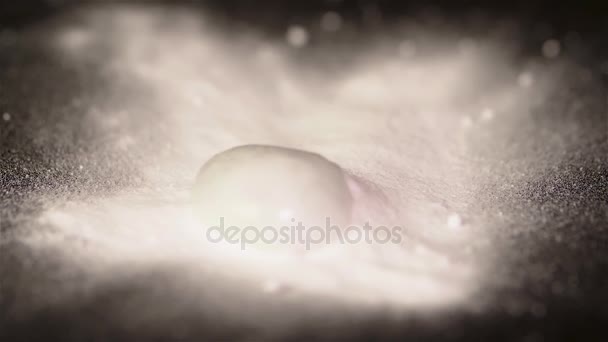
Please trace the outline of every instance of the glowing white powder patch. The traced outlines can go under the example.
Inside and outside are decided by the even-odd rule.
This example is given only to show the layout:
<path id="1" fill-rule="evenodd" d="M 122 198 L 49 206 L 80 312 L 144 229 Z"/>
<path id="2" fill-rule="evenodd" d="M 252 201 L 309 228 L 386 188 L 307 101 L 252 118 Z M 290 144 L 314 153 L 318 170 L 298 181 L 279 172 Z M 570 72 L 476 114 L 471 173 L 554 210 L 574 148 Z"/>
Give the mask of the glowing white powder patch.
<path id="1" fill-rule="evenodd" d="M 41 249 L 56 249 L 56 253 L 80 256 L 72 261 L 86 268 L 109 270 L 123 264 L 139 265 L 154 264 L 170 264 L 177 273 L 189 274 L 194 264 L 204 263 L 207 271 L 218 274 L 218 282 L 222 276 L 243 278 L 243 291 L 248 291 L 248 284 L 273 279 L 267 287 L 267 291 L 276 292 L 280 288 L 288 288 L 300 296 L 324 296 L 330 294 L 336 298 L 366 304 L 397 306 L 441 306 L 463 300 L 463 288 L 470 280 L 472 270 L 467 266 L 446 261 L 445 257 L 421 246 L 407 250 L 395 245 L 379 250 L 371 246 L 334 246 L 304 255 L 252 249 L 244 251 L 227 244 L 209 243 L 205 238 L 198 221 L 183 201 L 188 197 L 184 194 L 180 198 L 152 198 L 147 194 L 118 196 L 112 199 L 87 204 L 69 203 L 63 207 L 50 210 L 40 217 L 39 223 L 59 229 L 50 234 L 31 236 L 23 240 L 30 246 Z"/>

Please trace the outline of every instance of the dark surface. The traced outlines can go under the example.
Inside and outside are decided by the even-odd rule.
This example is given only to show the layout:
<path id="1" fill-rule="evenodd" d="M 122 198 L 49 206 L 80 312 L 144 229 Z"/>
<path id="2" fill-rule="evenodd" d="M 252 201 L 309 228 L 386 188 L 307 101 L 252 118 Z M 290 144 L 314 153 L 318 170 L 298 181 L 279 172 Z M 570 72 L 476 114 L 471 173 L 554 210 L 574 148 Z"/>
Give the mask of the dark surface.
<path id="1" fill-rule="evenodd" d="M 546 142 L 536 128 L 558 131 L 572 124 L 581 130 L 562 152 L 566 155 L 556 164 L 537 167 L 538 173 L 489 201 L 485 199 L 496 195 L 497 184 L 485 184 L 488 190 L 479 192 L 480 203 L 486 203 L 489 216 L 499 207 L 510 215 L 512 225 L 525 223 L 534 229 L 512 234 L 507 223 L 499 235 L 497 248 L 506 250 L 503 268 L 495 269 L 497 284 L 489 283 L 478 295 L 497 305 L 480 313 L 457 310 L 420 318 L 414 316 L 395 321 L 380 314 L 371 319 L 363 315 L 333 328 L 314 320 L 304 329 L 287 333 L 287 338 L 326 338 L 328 330 L 336 329 L 338 336 L 356 339 L 406 337 L 416 340 L 523 340 L 527 341 L 580 340 L 604 340 L 608 334 L 608 127 L 603 69 L 605 46 L 605 4 L 590 1 L 558 3 L 520 1 L 506 5 L 496 5 L 481 12 L 518 19 L 529 41 L 523 43 L 522 55 L 538 54 L 535 47 L 549 35 L 577 30 L 585 43 L 585 48 L 572 53 L 571 58 L 589 67 L 598 81 L 593 87 L 572 85 L 564 96 L 559 95 L 538 108 L 539 118 L 530 134 L 539 134 L 528 145 L 502 146 L 498 143 L 482 153 L 498 153 L 512 162 L 509 166 L 491 165 L 502 173 L 516 172 L 517 159 L 545 153 L 542 147 Z M 106 101 L 117 103 L 124 101 L 126 85 L 122 89 L 106 88 L 105 75 L 95 73 L 95 66 L 66 64 L 48 51 L 44 35 L 27 33 L 28 26 L 52 19 L 73 5 L 51 5 L 47 2 L 26 1 L 21 5 L 4 3 L 0 5 L 0 19 L 3 27 L 12 29 L 0 35 L 0 113 L 8 111 L 16 115 L 0 129 L 0 232 L 10 235 L 42 209 L 37 195 L 53 193 L 75 200 L 83 194 L 106 194 L 136 183 L 137 169 L 114 169 L 113 161 L 126 157 L 118 151 L 99 147 L 99 134 L 86 118 L 75 114 L 82 111 L 101 97 Z M 257 333 L 253 327 L 216 323 L 211 316 L 202 324 L 197 320 L 188 321 L 178 315 L 168 320 L 166 326 L 185 325 L 186 336 L 176 336 L 159 326 L 124 327 L 112 317 L 113 311 L 120 310 L 121 298 L 132 296 L 148 283 L 161 284 L 164 278 L 156 279 L 153 272 L 119 285 L 98 298 L 89 298 L 66 310 L 42 309 L 23 321 L 14 321 L 2 308 L 10 307 L 29 291 L 19 287 L 30 282 L 60 282 L 44 272 L 62 261 L 41 260 L 29 269 L 21 264 L 24 258 L 36 258 L 36 252 L 20 246 L 0 244 L 0 340 L 82 340 L 117 337 L 127 340 L 145 340 L 157 338 L 247 338 Z M 216 1 L 210 7 L 220 15 L 272 34 L 295 18 L 304 22 L 321 8 L 343 8 L 364 32 L 368 26 L 359 10 L 360 4 L 325 5 L 318 2 L 286 6 L 284 2 L 249 3 L 242 1 Z M 378 6 L 386 20 L 372 25 L 389 25 L 401 15 L 428 10 L 424 5 L 397 5 L 396 0 L 376 3 L 361 2 L 364 6 Z M 464 7 L 437 1 L 431 10 L 451 20 L 463 20 L 484 2 L 468 2 Z M 514 315 L 499 305 L 522 299 L 538 303 L 537 310 Z M 74 161 L 91 154 L 96 154 L 97 165 L 85 165 L 88 173 L 74 175 Z M 570 114 L 564 109 L 577 97 L 586 103 L 584 114 Z M 553 24 L 553 34 L 535 33 L 540 22 Z M 77 281 L 86 278 L 75 270 L 70 279 Z M 503 278 L 510 278 L 517 286 L 504 285 Z M 550 273 L 535 276 L 532 267 Z M 558 120 L 547 113 L 557 113 Z"/>

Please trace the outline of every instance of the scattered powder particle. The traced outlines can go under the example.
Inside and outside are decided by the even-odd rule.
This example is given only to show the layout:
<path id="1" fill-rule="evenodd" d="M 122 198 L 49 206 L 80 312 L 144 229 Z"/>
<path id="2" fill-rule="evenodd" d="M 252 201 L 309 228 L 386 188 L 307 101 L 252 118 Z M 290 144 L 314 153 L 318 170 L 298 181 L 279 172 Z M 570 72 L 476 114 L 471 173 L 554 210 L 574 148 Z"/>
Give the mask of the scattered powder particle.
<path id="1" fill-rule="evenodd" d="M 276 293 L 282 290 L 284 286 L 281 282 L 273 280 L 269 280 L 264 283 L 262 288 L 263 292 L 268 293 Z"/>
<path id="2" fill-rule="evenodd" d="M 530 87 L 534 82 L 534 80 L 531 74 L 527 72 L 522 72 L 518 77 L 518 83 L 521 87 L 526 88 Z"/>
<path id="3" fill-rule="evenodd" d="M 493 119 L 495 115 L 494 111 L 490 108 L 486 108 L 482 110 L 481 115 L 481 119 L 485 121 L 489 121 Z"/>
<path id="4" fill-rule="evenodd" d="M 334 12 L 327 12 L 322 16 L 321 21 L 321 28 L 326 31 L 331 32 L 339 31 L 342 25 L 342 18 L 338 13 Z"/>
<path id="5" fill-rule="evenodd" d="M 449 215 L 447 220 L 447 224 L 450 229 L 457 229 L 461 227 L 462 225 L 462 219 L 459 214 L 454 213 L 454 214 Z"/>
<path id="6" fill-rule="evenodd" d="M 555 58 L 559 56 L 561 49 L 561 45 L 559 41 L 554 39 L 550 39 L 550 40 L 545 41 L 542 46 L 542 51 L 543 55 L 547 58 Z"/>
<path id="7" fill-rule="evenodd" d="M 461 118 L 461 125 L 465 128 L 469 128 L 474 125 L 472 124 L 474 123 L 472 118 L 468 115 Z"/>
<path id="8" fill-rule="evenodd" d="M 292 26 L 287 30 L 286 37 L 287 41 L 291 46 L 299 48 L 304 46 L 308 44 L 309 39 L 309 35 L 307 30 L 300 26 Z"/>

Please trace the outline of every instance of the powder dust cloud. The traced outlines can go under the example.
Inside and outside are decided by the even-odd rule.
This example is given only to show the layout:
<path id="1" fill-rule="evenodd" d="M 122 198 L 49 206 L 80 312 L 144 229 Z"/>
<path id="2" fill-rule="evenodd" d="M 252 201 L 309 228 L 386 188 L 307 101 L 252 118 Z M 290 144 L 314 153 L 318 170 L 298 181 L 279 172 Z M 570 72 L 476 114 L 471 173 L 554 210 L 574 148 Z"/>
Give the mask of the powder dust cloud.
<path id="1" fill-rule="evenodd" d="M 366 310 L 387 310 L 395 314 L 464 308 L 473 312 L 483 311 L 486 303 L 475 296 L 489 284 L 512 281 L 493 270 L 500 268 L 504 252 L 500 240 L 507 222 L 519 222 L 514 231 L 524 231 L 531 217 L 517 221 L 507 204 L 519 185 L 542 176 L 546 166 L 558 164 L 564 159 L 563 151 L 580 143 L 583 135 L 576 125 L 558 125 L 531 137 L 530 128 L 552 120 L 535 110 L 560 90 L 565 79 L 589 85 L 594 80 L 584 77 L 586 70 L 560 56 L 560 42 L 554 39 L 538 47 L 538 57 L 522 60 L 514 43 L 519 33 L 507 23 L 496 22 L 495 31 L 469 38 L 456 27 L 403 20 L 401 31 L 357 45 L 357 37 L 335 46 L 319 37 L 347 32 L 349 23 L 334 13 L 323 15 L 317 28 L 291 26 L 279 37 L 222 30 L 223 23 L 197 10 L 120 5 L 88 6 L 41 25 L 30 34 L 47 31 L 47 48 L 59 63 L 74 64 L 98 75 L 105 81 L 95 87 L 96 96 L 79 99 L 83 110 L 76 113 L 85 130 L 90 126 L 94 139 L 87 141 L 97 153 L 68 156 L 76 178 L 103 163 L 107 172 L 86 177 L 104 191 L 83 191 L 74 196 L 54 191 L 36 191 L 33 196 L 44 208 L 22 229 L 2 239 L 16 241 L 54 261 L 56 278 L 33 285 L 42 295 L 13 310 L 22 317 L 47 304 L 69 306 L 72 301 L 85 301 L 121 282 L 134 282 L 141 290 L 120 309 L 115 318 L 136 326 L 150 326 L 174 319 L 178 312 L 202 313 L 205 305 L 227 321 L 264 329 L 301 324 L 298 314 L 284 314 L 284 310 L 305 306 L 306 312 L 327 311 L 330 302 L 358 317 Z M 268 144 L 317 152 L 382 191 L 394 216 L 391 223 L 404 226 L 413 234 L 404 246 L 372 246 L 362 250 L 342 246 L 305 257 L 277 257 L 270 252 L 225 250 L 206 241 L 188 203 L 194 179 L 202 164 L 217 152 L 242 144 Z M 157 300 L 164 310 L 134 318 L 149 299 Z M 262 311 L 238 311 L 234 303 L 243 300 Z M 147 289 L 135 275 L 152 282 Z M 2 118 L 13 121 L 18 114 L 6 114 Z"/>

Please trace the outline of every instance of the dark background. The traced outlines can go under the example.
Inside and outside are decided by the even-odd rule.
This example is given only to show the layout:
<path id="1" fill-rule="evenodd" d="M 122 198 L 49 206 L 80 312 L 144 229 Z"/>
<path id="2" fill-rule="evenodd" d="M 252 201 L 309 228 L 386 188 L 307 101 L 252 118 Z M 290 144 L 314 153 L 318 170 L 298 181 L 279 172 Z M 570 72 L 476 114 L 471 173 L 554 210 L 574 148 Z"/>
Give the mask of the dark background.
<path id="1" fill-rule="evenodd" d="M 575 1 L 522 0 L 514 1 L 483 1 L 479 0 L 457 1 L 442 0 L 416 1 L 385 0 L 381 1 L 363 0 L 313 0 L 303 1 L 269 0 L 260 1 L 244 0 L 175 1 L 165 0 L 88 1 L 74 0 L 24 0 L 22 1 L 3 1 L 0 5 L 0 28 L 12 30 L 17 30 L 71 8 L 94 3 L 136 3 L 199 6 L 228 22 L 231 29 L 252 30 L 283 37 L 286 25 L 297 23 L 305 24 L 318 19 L 319 15 L 329 10 L 338 11 L 345 21 L 361 32 L 368 32 L 378 27 L 387 27 L 409 17 L 428 18 L 440 18 L 465 30 L 469 28 L 475 33 L 486 27 L 488 22 L 504 19 L 512 21 L 524 31 L 522 46 L 532 52 L 538 52 L 538 47 L 544 40 L 557 36 L 563 36 L 570 32 L 574 32 L 592 49 L 591 56 L 584 56 L 597 61 L 608 56 L 608 50 L 603 41 L 608 33 L 608 3 L 604 1 L 587 0 Z"/>
<path id="2" fill-rule="evenodd" d="M 344 14 L 355 17 L 362 17 L 361 10 L 371 6 L 380 9 L 384 19 L 395 19 L 413 12 L 431 8 L 450 15 L 463 14 L 473 11 L 481 11 L 492 14 L 511 15 L 526 20 L 540 20 L 549 21 L 564 29 L 595 29 L 606 26 L 605 21 L 608 8 L 608 4 L 604 1 L 583 0 L 579 1 L 547 1 L 543 0 L 493 1 L 470 0 L 466 1 L 433 0 L 429 1 L 411 1 L 389 0 L 380 1 L 364 0 L 314 0 L 304 1 L 270 0 L 259 1 L 247 0 L 211 0 L 207 1 L 182 1 L 182 3 L 195 4 L 213 8 L 236 19 L 254 22 L 264 26 L 273 24 L 264 19 L 272 17 L 275 25 L 289 21 L 293 18 L 316 14 L 329 9 L 339 10 Z M 93 1 L 65 0 L 23 0 L 21 1 L 3 1 L 0 5 L 0 18 L 4 27 L 15 27 L 22 26 L 68 7 L 95 2 Z M 132 2 L 159 3 L 179 3 L 179 1 L 141 1 L 133 0 Z"/>
<path id="3" fill-rule="evenodd" d="M 294 19 L 317 14 L 330 9 L 338 10 L 352 20 L 365 21 L 363 12 L 371 7 L 381 10 L 383 19 L 388 20 L 398 19 L 404 15 L 426 10 L 438 11 L 446 15 L 466 15 L 476 12 L 481 12 L 496 15 L 514 16 L 523 21 L 540 21 L 549 22 L 562 30 L 577 30 L 590 33 L 604 33 L 597 30 L 606 30 L 606 18 L 608 11 L 608 4 L 604 1 L 585 0 L 577 1 L 548 1 L 544 0 L 492 1 L 471 0 L 467 1 L 451 1 L 447 0 L 415 1 L 386 0 L 382 1 L 362 0 L 314 0 L 304 1 L 268 0 L 261 1 L 243 0 L 211 0 L 207 1 L 181 1 L 190 4 L 195 4 L 214 9 L 223 14 L 236 20 L 250 22 L 264 27 L 283 26 Z M 63 0 L 24 0 L 20 1 L 3 1 L 0 5 L 0 26 L 14 28 L 23 26 L 69 7 L 93 2 L 95 1 Z M 154 3 L 178 3 L 179 1 L 135 1 L 129 2 Z"/>

